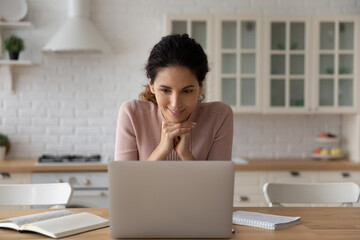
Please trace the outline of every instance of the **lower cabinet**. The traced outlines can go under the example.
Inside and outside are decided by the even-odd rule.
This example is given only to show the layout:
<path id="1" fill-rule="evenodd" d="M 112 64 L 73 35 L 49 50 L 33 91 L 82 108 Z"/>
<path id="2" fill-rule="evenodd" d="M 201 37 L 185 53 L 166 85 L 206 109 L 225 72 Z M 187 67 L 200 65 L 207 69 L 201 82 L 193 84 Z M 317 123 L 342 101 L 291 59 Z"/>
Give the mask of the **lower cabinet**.
<path id="1" fill-rule="evenodd" d="M 31 183 L 31 173 L 29 172 L 0 172 L 0 184 L 27 184 Z M 28 208 L 30 207 L 25 206 L 0 206 L 0 209 L 5 209 L 3 208 L 10 209 Z"/>
<path id="2" fill-rule="evenodd" d="M 242 207 L 251 206 L 268 206 L 265 199 L 263 191 L 263 186 L 266 182 L 289 183 L 309 183 L 342 182 L 354 182 L 360 185 L 360 171 L 297 171 L 235 171 L 234 198 L 234 206 Z M 360 207 L 360 202 L 353 205 Z M 328 204 L 325 206 L 338 206 L 337 204 L 333 205 Z M 318 205 L 312 204 L 309 206 L 316 206 Z M 307 206 L 299 204 L 298 206 Z"/>
<path id="3" fill-rule="evenodd" d="M 31 183 L 31 173 L 29 172 L 0 172 L 0 184 L 20 184 Z"/>

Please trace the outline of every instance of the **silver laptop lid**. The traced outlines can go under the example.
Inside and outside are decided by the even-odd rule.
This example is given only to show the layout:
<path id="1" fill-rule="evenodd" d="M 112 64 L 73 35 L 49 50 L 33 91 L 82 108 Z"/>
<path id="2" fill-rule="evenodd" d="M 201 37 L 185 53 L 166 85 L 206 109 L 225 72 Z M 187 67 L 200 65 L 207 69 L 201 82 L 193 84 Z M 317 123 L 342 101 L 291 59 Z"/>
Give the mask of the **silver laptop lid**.
<path id="1" fill-rule="evenodd" d="M 234 180 L 234 164 L 229 161 L 203 161 L 181 162 L 163 161 L 159 162 L 137 161 L 124 161 L 120 162 L 112 162 L 108 165 L 110 204 L 109 212 L 110 218 L 110 235 L 115 238 L 227 238 L 231 236 Z"/>

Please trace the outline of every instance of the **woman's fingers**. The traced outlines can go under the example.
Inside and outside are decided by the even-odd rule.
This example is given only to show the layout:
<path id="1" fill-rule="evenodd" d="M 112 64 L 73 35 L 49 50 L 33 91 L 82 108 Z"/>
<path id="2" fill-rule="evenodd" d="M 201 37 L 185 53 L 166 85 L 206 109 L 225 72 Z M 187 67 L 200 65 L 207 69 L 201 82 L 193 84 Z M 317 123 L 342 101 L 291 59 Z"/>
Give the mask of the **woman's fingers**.
<path id="1" fill-rule="evenodd" d="M 196 123 L 194 122 L 187 122 L 189 121 L 178 123 L 172 123 L 164 121 L 163 120 L 162 127 L 164 129 L 165 129 L 170 132 L 175 131 L 177 129 L 186 128 L 190 128 L 190 129 L 195 127 L 196 125 Z"/>

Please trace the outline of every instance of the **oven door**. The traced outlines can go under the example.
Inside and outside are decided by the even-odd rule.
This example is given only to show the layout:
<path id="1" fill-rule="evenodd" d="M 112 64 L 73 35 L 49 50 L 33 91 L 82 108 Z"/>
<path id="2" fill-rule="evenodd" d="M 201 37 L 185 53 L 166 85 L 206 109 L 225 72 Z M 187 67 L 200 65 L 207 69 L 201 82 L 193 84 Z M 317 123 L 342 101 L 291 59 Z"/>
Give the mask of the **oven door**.
<path id="1" fill-rule="evenodd" d="M 72 197 L 70 201 L 67 205 L 66 207 L 69 208 L 109 208 L 108 191 L 107 189 L 74 189 Z"/>

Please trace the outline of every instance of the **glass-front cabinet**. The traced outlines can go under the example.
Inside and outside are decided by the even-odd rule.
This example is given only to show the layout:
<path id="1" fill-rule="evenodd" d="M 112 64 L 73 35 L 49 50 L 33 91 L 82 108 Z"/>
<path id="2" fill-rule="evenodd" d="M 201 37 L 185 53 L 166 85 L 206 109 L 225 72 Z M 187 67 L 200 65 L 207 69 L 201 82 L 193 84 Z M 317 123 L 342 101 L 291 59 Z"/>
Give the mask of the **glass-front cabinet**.
<path id="1" fill-rule="evenodd" d="M 234 112 L 260 112 L 260 86 L 259 82 L 260 76 L 259 57 L 260 26 L 259 19 L 252 17 L 233 17 L 227 16 L 225 17 L 218 17 L 216 21 L 217 32 L 216 63 L 216 81 L 217 99 L 222 101 L 232 106 Z"/>
<path id="2" fill-rule="evenodd" d="M 358 61 L 355 53 L 358 52 L 359 39 L 357 38 L 358 18 L 345 17 L 347 18 L 315 18 L 315 33 L 317 33 L 315 40 L 316 49 L 314 78 L 315 86 L 314 90 L 315 100 L 315 105 L 318 112 L 354 112 L 358 110 L 358 79 L 359 72 L 356 66 Z"/>
<path id="3" fill-rule="evenodd" d="M 336 16 L 326 17 L 304 16 L 271 16 L 211 15 L 167 15 L 167 34 L 174 33 L 187 33 L 201 44 L 208 55 L 211 70 L 205 82 L 206 101 L 222 101 L 230 105 L 235 113 L 353 113 L 359 111 L 359 71 L 360 67 L 359 58 L 360 29 L 358 16 Z"/>
<path id="4" fill-rule="evenodd" d="M 212 20 L 211 16 L 195 15 L 167 15 L 166 34 L 182 34 L 186 33 L 193 38 L 202 46 L 208 57 L 209 65 L 211 70 L 208 74 L 206 79 L 204 82 L 204 87 L 205 101 L 210 101 L 215 100 L 213 91 L 214 87 L 213 79 L 213 67 L 214 67 L 212 55 L 213 47 L 213 38 L 212 36 L 214 33 L 212 25 Z"/>
<path id="5" fill-rule="evenodd" d="M 265 107 L 264 112 L 308 112 L 311 105 L 310 77 L 310 52 L 309 35 L 310 25 L 309 20 L 305 19 L 289 18 L 266 18 L 265 23 L 265 30 L 266 36 L 264 39 L 264 45 L 266 46 L 264 60 L 264 94 L 265 98 L 264 103 Z"/>

